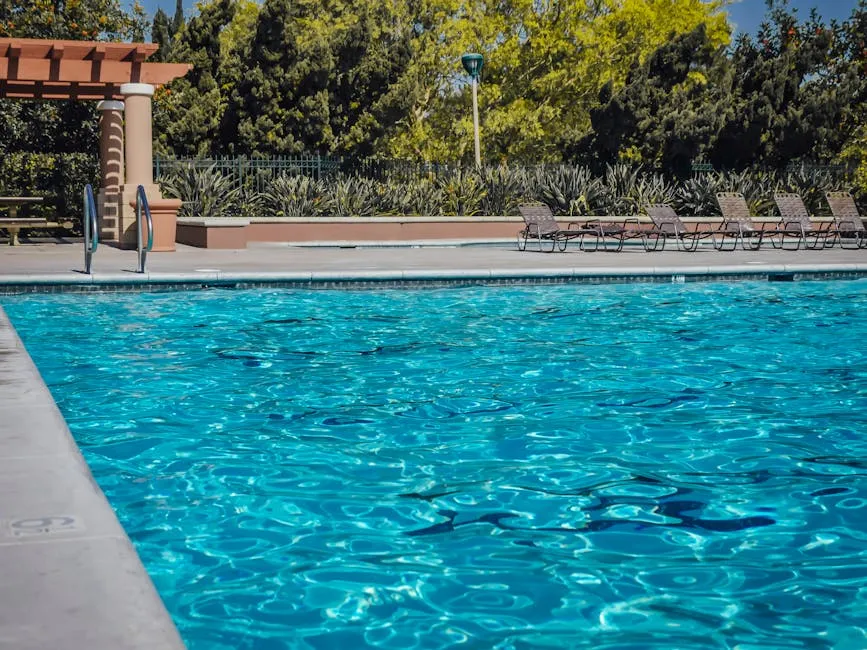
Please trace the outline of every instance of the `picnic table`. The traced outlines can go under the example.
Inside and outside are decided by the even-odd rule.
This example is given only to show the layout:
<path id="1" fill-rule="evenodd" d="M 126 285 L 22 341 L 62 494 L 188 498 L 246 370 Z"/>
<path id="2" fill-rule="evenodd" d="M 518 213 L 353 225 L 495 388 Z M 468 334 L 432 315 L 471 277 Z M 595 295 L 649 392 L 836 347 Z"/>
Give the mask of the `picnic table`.
<path id="1" fill-rule="evenodd" d="M 32 196 L 0 196 L 0 207 L 6 207 L 8 211 L 8 217 L 0 217 L 0 228 L 8 230 L 10 237 L 10 246 L 19 246 L 19 231 L 23 228 L 34 228 L 71 227 L 71 223 L 66 222 L 62 223 L 51 222 L 43 218 L 34 218 L 18 217 L 19 208 L 24 205 L 41 203 L 44 197 Z"/>

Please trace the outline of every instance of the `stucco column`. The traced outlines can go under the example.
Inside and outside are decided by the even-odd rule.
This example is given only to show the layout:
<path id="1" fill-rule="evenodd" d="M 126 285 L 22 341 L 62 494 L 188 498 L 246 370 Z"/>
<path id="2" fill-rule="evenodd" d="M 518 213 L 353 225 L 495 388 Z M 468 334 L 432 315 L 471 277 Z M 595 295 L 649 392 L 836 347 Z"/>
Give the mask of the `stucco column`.
<path id="1" fill-rule="evenodd" d="M 137 186 L 143 186 L 150 206 L 162 199 L 160 188 L 154 183 L 153 174 L 152 111 L 152 98 L 155 89 L 153 85 L 140 83 L 129 83 L 120 85 L 120 91 L 124 98 L 124 133 L 125 171 L 119 203 L 119 219 L 116 240 L 121 248 L 132 248 L 136 247 L 137 233 L 135 205 Z"/>
<path id="2" fill-rule="evenodd" d="M 100 101 L 97 105 L 97 110 L 100 111 L 99 124 L 100 166 L 100 188 L 119 188 L 124 182 L 124 128 L 123 119 L 124 103 L 120 101 Z"/>
<path id="3" fill-rule="evenodd" d="M 143 185 L 147 187 L 153 185 L 152 105 L 152 99 L 155 89 L 153 85 L 138 83 L 121 84 L 120 90 L 125 99 L 126 114 L 125 133 L 126 159 L 126 185 Z"/>
<path id="4" fill-rule="evenodd" d="M 124 180 L 124 126 L 123 119 L 124 103 L 119 101 L 107 100 L 98 102 L 97 107 L 99 114 L 99 150 L 100 180 L 97 196 L 98 228 L 100 240 L 115 241 L 119 239 L 121 218 L 123 211 L 121 204 L 122 187 Z"/>

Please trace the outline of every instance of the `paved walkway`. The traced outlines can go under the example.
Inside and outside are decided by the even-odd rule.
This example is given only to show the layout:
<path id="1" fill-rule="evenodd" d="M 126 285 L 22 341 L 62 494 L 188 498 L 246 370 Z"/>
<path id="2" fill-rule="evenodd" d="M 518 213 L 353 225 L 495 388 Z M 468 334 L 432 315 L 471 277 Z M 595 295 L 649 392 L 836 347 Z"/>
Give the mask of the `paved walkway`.
<path id="1" fill-rule="evenodd" d="M 838 248 L 814 251 L 781 251 L 769 247 L 758 251 L 719 252 L 712 249 L 701 249 L 693 253 L 674 251 L 648 253 L 640 249 L 629 249 L 618 253 L 569 251 L 562 253 L 520 252 L 506 242 L 498 246 L 473 246 L 373 247 L 295 246 L 271 244 L 251 244 L 247 250 L 223 250 L 199 249 L 180 245 L 174 253 L 149 253 L 146 275 L 136 274 L 137 252 L 100 245 L 93 262 L 93 277 L 84 275 L 83 245 L 50 243 L 0 248 L 0 284 L 55 282 L 59 283 L 184 281 L 224 279 L 343 279 L 356 278 L 399 279 L 461 277 L 601 276 L 687 274 L 745 274 L 819 272 L 867 272 L 867 250 L 845 250 Z"/>

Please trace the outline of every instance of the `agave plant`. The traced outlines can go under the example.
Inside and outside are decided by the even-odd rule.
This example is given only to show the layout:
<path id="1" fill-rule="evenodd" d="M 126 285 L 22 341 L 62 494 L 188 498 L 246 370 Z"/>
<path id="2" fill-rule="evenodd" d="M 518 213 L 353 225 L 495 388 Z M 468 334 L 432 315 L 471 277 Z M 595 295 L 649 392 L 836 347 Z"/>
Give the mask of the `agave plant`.
<path id="1" fill-rule="evenodd" d="M 594 210 L 604 206 L 602 181 L 594 176 L 588 167 L 559 165 L 554 167 L 541 167 L 536 170 L 537 199 L 548 205 L 554 214 L 570 216 L 594 214 Z"/>
<path id="2" fill-rule="evenodd" d="M 459 169 L 451 174 L 437 179 L 437 186 L 442 194 L 443 214 L 459 216 L 476 216 L 481 214 L 485 191 L 484 185 L 477 172 Z"/>
<path id="3" fill-rule="evenodd" d="M 780 189 L 780 181 L 775 173 L 762 170 L 745 170 L 741 172 L 728 172 L 721 174 L 719 181 L 720 191 L 737 192 L 743 194 L 750 208 L 751 213 L 756 216 L 772 216 L 776 214 L 776 208 L 773 198 L 774 193 Z"/>
<path id="4" fill-rule="evenodd" d="M 603 214 L 616 215 L 628 215 L 637 214 L 640 207 L 638 203 L 638 193 L 637 186 L 642 168 L 620 163 L 613 165 L 607 165 L 600 194 L 600 202 L 598 207 Z"/>
<path id="5" fill-rule="evenodd" d="M 442 194 L 436 183 L 429 176 L 404 180 L 387 178 L 379 182 L 377 189 L 379 194 L 378 199 L 377 214 L 396 216 L 436 216 L 442 214 Z"/>
<path id="6" fill-rule="evenodd" d="M 200 217 L 205 218 L 238 216 L 241 212 L 241 191 L 232 178 L 217 170 L 215 166 L 199 168 L 189 164 L 174 169 L 161 176 L 158 181 L 167 197 L 181 199 L 182 205 L 178 212 L 178 217 Z"/>
<path id="7" fill-rule="evenodd" d="M 497 167 L 486 167 L 480 171 L 479 177 L 484 188 L 484 193 L 481 203 L 482 214 L 489 215 L 517 215 L 517 205 L 528 195 L 528 175 L 523 169 L 502 165 Z"/>
<path id="8" fill-rule="evenodd" d="M 287 175 L 283 174 L 274 178 L 269 182 L 261 196 L 261 205 L 271 216 L 288 217 L 307 217 L 316 216 L 322 213 L 323 205 L 323 190 L 321 182 L 307 176 Z"/>
<path id="9" fill-rule="evenodd" d="M 646 173 L 639 176 L 637 181 L 634 186 L 633 195 L 635 203 L 634 211 L 638 211 L 644 206 L 655 203 L 669 204 L 673 203 L 676 192 L 676 187 L 661 174 L 657 173 Z"/>
<path id="10" fill-rule="evenodd" d="M 845 181 L 836 173 L 828 168 L 819 168 L 802 163 L 789 169 L 781 180 L 781 188 L 785 191 L 794 192 L 800 195 L 811 214 L 826 215 L 831 212 L 824 197 L 825 192 L 838 190 Z"/>
<path id="11" fill-rule="evenodd" d="M 379 192 L 377 186 L 377 181 L 357 176 L 341 176 L 333 176 L 325 181 L 325 197 L 333 217 L 372 216 L 376 213 L 379 200 Z"/>
<path id="12" fill-rule="evenodd" d="M 674 206 L 679 214 L 694 216 L 719 215 L 720 211 L 716 198 L 716 194 L 721 191 L 720 175 L 715 173 L 703 173 L 683 181 L 677 186 L 674 199 Z"/>

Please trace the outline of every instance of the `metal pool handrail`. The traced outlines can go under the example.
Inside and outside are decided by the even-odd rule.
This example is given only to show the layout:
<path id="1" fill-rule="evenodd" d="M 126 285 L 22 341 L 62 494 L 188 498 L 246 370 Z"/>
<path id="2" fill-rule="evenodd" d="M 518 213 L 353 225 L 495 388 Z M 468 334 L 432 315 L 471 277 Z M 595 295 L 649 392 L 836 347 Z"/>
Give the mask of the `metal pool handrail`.
<path id="1" fill-rule="evenodd" d="M 85 274 L 92 274 L 92 258 L 98 247 L 98 225 L 96 204 L 92 186 L 88 183 L 83 191 L 84 211 L 84 240 Z"/>
<path id="2" fill-rule="evenodd" d="M 143 186 L 139 185 L 136 192 L 136 213 L 137 229 L 138 273 L 144 273 L 146 268 L 146 262 L 147 252 L 151 250 L 153 245 L 153 223 L 145 190 Z M 142 228 L 142 213 L 146 218 L 148 235 L 146 244 L 144 246 Z"/>

